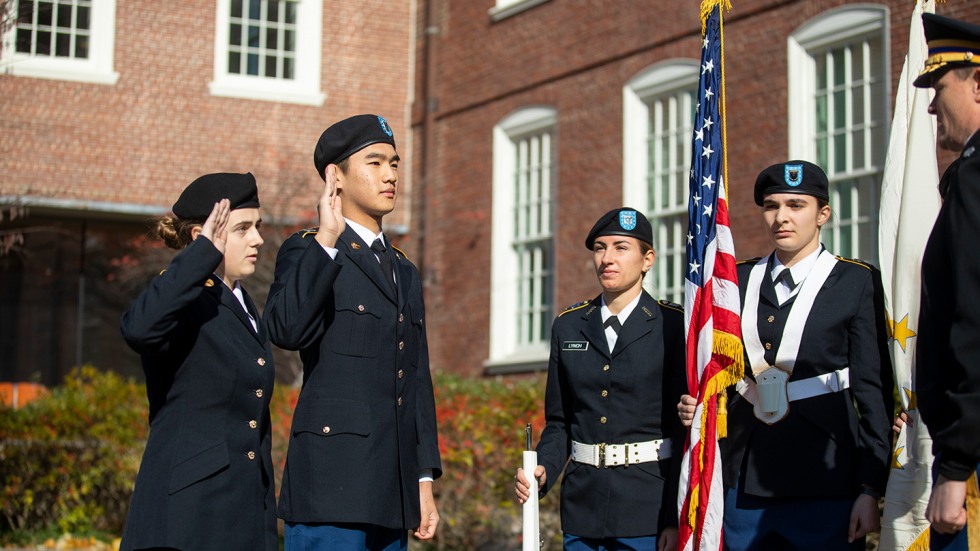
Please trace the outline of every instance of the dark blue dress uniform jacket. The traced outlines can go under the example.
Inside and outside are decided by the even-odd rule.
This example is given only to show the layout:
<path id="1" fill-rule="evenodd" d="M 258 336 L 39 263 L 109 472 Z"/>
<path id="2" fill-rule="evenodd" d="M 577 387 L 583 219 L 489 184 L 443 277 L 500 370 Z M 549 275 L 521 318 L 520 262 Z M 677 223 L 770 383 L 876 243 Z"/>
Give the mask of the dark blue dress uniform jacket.
<path id="1" fill-rule="evenodd" d="M 396 273 L 397 293 L 393 293 L 372 250 L 348 227 L 337 242 L 338 254 L 333 260 L 315 239 L 315 231 L 302 231 L 288 238 L 278 253 L 275 280 L 269 294 L 265 313 L 272 341 L 280 347 L 300 351 L 304 369 L 304 384 L 295 410 L 279 505 L 279 514 L 285 521 L 304 523 L 367 523 L 388 528 L 415 529 L 420 523 L 419 477 L 421 469 L 431 469 L 435 478 L 441 475 L 432 382 L 429 369 L 422 290 L 417 268 L 402 255 L 389 247 Z"/>
<path id="2" fill-rule="evenodd" d="M 965 480 L 975 470 L 980 459 L 980 254 L 976 238 L 980 222 L 980 131 L 972 136 L 960 157 L 945 172 L 940 187 L 943 194 L 943 203 L 926 247 L 922 265 L 921 305 L 918 329 L 916 383 L 919 409 L 932 437 L 938 472 L 952 480 Z"/>
<path id="3" fill-rule="evenodd" d="M 771 426 L 756 419 L 750 404 L 730 387 L 728 394 L 728 438 L 720 440 L 726 487 L 733 487 L 736 481 L 746 494 L 767 497 L 857 497 L 863 483 L 884 493 L 889 465 L 893 382 L 886 346 L 887 334 L 879 273 L 868 265 L 838 257 L 838 261 L 819 291 L 803 330 L 802 340 L 790 382 L 804 379 L 849 367 L 850 390 L 790 402 L 788 416 Z M 779 306 L 768 266 L 760 294 L 758 317 L 759 336 L 766 350 L 765 359 L 771 364 L 775 358 L 788 315 L 796 297 Z M 745 289 L 755 260 L 740 263 L 737 268 L 744 309 Z M 746 374 L 751 377 L 751 369 L 746 358 Z"/>
<path id="4" fill-rule="evenodd" d="M 677 485 L 684 432 L 675 407 L 686 388 L 683 312 L 675 308 L 662 306 L 644 291 L 637 306 L 622 326 L 613 352 L 609 351 L 601 317 L 601 297 L 562 313 L 553 324 L 550 362 L 545 403 L 546 425 L 537 448 L 539 463 L 546 468 L 545 494 L 565 469 L 561 490 L 561 524 L 564 532 L 587 538 L 655 536 L 665 527 L 677 525 Z M 587 444 L 620 444 L 641 442 L 671 437 L 674 457 L 660 461 L 606 468 L 570 461 L 572 440 Z"/>
<path id="5" fill-rule="evenodd" d="M 122 317 L 121 330 L 126 342 L 141 355 L 148 393 L 150 433 L 137 478 L 121 546 L 123 550 L 158 547 L 192 550 L 237 549 L 248 550 L 278 550 L 269 406 L 274 383 L 274 368 L 269 342 L 261 323 L 257 335 L 239 301 L 213 272 L 223 257 L 207 238 L 198 238 L 174 258 L 168 269 L 153 281 Z M 250 311 L 258 320 L 258 313 L 248 294 L 244 295 Z"/>

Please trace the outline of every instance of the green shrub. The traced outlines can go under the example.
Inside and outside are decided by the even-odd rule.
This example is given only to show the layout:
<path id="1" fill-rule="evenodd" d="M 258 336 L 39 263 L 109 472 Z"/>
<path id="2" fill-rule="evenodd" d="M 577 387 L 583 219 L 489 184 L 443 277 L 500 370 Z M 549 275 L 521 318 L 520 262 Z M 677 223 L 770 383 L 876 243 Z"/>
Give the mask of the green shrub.
<path id="1" fill-rule="evenodd" d="M 90 365 L 72 370 L 62 387 L 18 410 L 0 407 L 0 528 L 0 532 L 56 529 L 62 532 L 89 533 L 94 531 L 121 532 L 147 432 L 145 391 L 142 386 L 111 373 L 99 372 Z"/>
<path id="2" fill-rule="evenodd" d="M 23 538 L 25 532 L 47 536 L 60 533 L 90 534 L 99 533 L 121 534 L 148 429 L 145 386 L 86 365 L 72 372 L 61 387 L 19 410 L 0 408 L 0 542 Z M 525 423 L 532 422 L 536 442 L 543 427 L 543 378 L 522 380 L 472 379 L 438 373 L 434 380 L 444 476 L 434 484 L 442 522 L 432 543 L 412 542 L 412 549 L 474 550 L 502 544 L 510 550 L 518 545 L 521 532 L 521 509 L 513 495 L 513 475 L 521 462 Z M 278 488 L 285 459 L 292 415 L 300 390 L 277 384 L 271 407 L 274 469 Z M 541 502 L 542 533 L 560 547 L 557 491 Z"/>

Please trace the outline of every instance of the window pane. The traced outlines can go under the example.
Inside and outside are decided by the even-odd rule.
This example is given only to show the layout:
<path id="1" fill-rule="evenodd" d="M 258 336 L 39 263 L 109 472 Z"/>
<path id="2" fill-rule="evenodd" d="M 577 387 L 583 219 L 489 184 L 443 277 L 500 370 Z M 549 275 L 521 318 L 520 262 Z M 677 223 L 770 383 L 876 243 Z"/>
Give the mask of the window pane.
<path id="1" fill-rule="evenodd" d="M 832 52 L 833 62 L 833 85 L 836 87 L 843 85 L 847 74 L 845 68 L 845 61 L 843 49 L 839 49 Z"/>
<path id="2" fill-rule="evenodd" d="M 283 73 L 282 77 L 286 79 L 295 79 L 294 70 L 294 65 L 295 63 L 293 57 L 283 57 Z"/>
<path id="3" fill-rule="evenodd" d="M 71 5 L 59 4 L 57 11 L 57 25 L 64 29 L 71 29 L 71 20 L 72 10 Z"/>
<path id="4" fill-rule="evenodd" d="M 278 48 L 278 29 L 274 28 L 266 28 L 266 43 L 265 47 L 270 50 L 274 50 Z"/>
<path id="5" fill-rule="evenodd" d="M 258 48 L 259 44 L 260 30 L 258 26 L 248 26 L 248 46 L 251 48 Z"/>
<path id="6" fill-rule="evenodd" d="M 269 0 L 268 4 L 267 13 L 267 21 L 274 22 L 278 22 L 279 18 L 279 0 Z"/>
<path id="7" fill-rule="evenodd" d="M 846 144 L 847 134 L 838 134 L 834 136 L 834 160 L 832 170 L 837 173 L 841 173 L 847 171 L 847 142 Z"/>
<path id="8" fill-rule="evenodd" d="M 260 12 L 261 0 L 250 0 L 249 5 L 249 18 L 253 20 L 261 20 Z"/>
<path id="9" fill-rule="evenodd" d="M 285 22 L 292 24 L 296 23 L 297 5 L 296 1 L 287 1 L 285 2 L 286 12 Z"/>
<path id="10" fill-rule="evenodd" d="M 259 57 L 257 54 L 249 53 L 247 56 L 247 73 L 250 75 L 258 75 L 259 73 L 258 64 L 259 66 Z"/>
<path id="11" fill-rule="evenodd" d="M 87 7 L 79 6 L 77 9 L 76 29 L 81 30 L 90 30 L 90 12 L 91 8 Z"/>
<path id="12" fill-rule="evenodd" d="M 87 59 L 89 56 L 89 37 L 86 35 L 76 35 L 75 40 L 75 58 L 80 59 Z"/>
<path id="13" fill-rule="evenodd" d="M 18 2 L 18 11 L 17 20 L 18 24 L 33 25 L 33 19 L 34 7 L 32 1 L 24 1 Z"/>
<path id="14" fill-rule="evenodd" d="M 230 51 L 229 53 L 228 72 L 234 74 L 241 74 L 241 54 L 236 51 Z"/>
<path id="15" fill-rule="evenodd" d="M 236 18 L 241 18 L 243 11 L 243 0 L 231 0 L 231 17 Z"/>
<path id="16" fill-rule="evenodd" d="M 826 76 L 827 71 L 826 56 L 822 55 L 818 55 L 814 57 L 815 67 L 815 75 L 816 79 L 815 84 L 815 89 L 818 93 L 827 88 L 827 80 Z"/>
<path id="17" fill-rule="evenodd" d="M 37 31 L 36 48 L 36 53 L 39 55 L 51 55 L 51 44 L 52 34 L 47 31 Z"/>
<path id="18" fill-rule="evenodd" d="M 277 58 L 273 56 L 265 56 L 265 76 L 270 77 L 276 77 Z"/>
<path id="19" fill-rule="evenodd" d="M 61 57 L 70 57 L 70 48 L 71 44 L 70 41 L 71 37 L 69 34 L 61 33 L 56 33 L 56 48 L 55 55 Z"/>
<path id="20" fill-rule="evenodd" d="M 296 50 L 295 43 L 295 31 L 289 30 L 285 30 L 285 41 L 284 48 L 286 51 L 293 52 Z"/>
<path id="21" fill-rule="evenodd" d="M 241 34 L 242 32 L 242 25 L 234 23 L 230 25 L 229 37 L 230 39 L 230 44 L 234 46 L 241 46 L 242 42 Z"/>
<path id="22" fill-rule="evenodd" d="M 37 22 L 38 26 L 51 26 L 53 19 L 53 13 L 54 7 L 53 3 L 40 1 L 42 2 L 38 2 L 38 7 Z"/>
<path id="23" fill-rule="evenodd" d="M 31 39 L 32 33 L 30 29 L 18 28 L 16 32 L 16 51 L 23 53 L 31 53 Z"/>

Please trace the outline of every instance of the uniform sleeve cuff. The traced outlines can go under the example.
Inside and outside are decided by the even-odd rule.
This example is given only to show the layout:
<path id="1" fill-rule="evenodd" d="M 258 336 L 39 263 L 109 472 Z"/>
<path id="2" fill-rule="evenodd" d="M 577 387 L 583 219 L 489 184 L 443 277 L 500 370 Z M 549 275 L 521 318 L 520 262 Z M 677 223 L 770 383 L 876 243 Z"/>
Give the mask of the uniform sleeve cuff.
<path id="1" fill-rule="evenodd" d="M 419 482 L 433 482 L 434 480 L 433 473 L 432 469 L 423 469 L 420 473 L 419 478 Z"/>

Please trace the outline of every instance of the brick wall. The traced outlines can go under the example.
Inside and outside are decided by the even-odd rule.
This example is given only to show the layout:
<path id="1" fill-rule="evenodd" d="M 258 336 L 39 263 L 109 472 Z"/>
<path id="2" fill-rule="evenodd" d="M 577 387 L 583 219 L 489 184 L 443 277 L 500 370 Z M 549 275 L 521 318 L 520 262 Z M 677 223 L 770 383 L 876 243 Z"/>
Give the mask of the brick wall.
<path id="1" fill-rule="evenodd" d="M 411 86 L 411 2 L 407 0 L 324 1 L 321 90 L 327 95 L 322 107 L 216 97 L 207 92 L 214 73 L 215 2 L 165 2 L 135 0 L 117 3 L 114 70 L 120 74 L 117 85 L 102 85 L 6 76 L 0 78 L 0 195 L 18 195 L 169 207 L 186 184 L 203 173 L 222 171 L 254 172 L 267 215 L 313 220 L 321 183 L 312 164 L 312 151 L 320 132 L 334 121 L 356 113 L 373 112 L 385 116 L 393 127 L 403 156 L 410 159 L 407 110 Z M 403 197 L 409 196 L 410 161 L 402 169 Z M 406 223 L 401 204 L 391 223 Z"/>
<path id="2" fill-rule="evenodd" d="M 553 0 L 496 23 L 487 15 L 493 0 L 428 0 L 434 3 L 432 21 L 425 20 L 424 2 L 419 9 L 418 29 L 437 27 L 428 58 L 424 44 L 418 45 L 419 75 L 432 71 L 436 84 L 427 98 L 431 113 L 418 103 L 414 106 L 413 127 L 417 143 L 431 142 L 424 192 L 415 201 L 425 203 L 423 266 L 426 272 L 431 362 L 436 368 L 480 374 L 489 349 L 492 128 L 515 109 L 544 104 L 557 109 L 556 284 L 557 309 L 596 295 L 598 289 L 582 239 L 599 214 L 621 205 L 623 164 L 622 88 L 629 79 L 652 64 L 672 58 L 699 58 L 700 50 L 699 2 L 638 2 L 623 0 Z M 750 191 L 761 168 L 787 159 L 787 36 L 801 25 L 824 11 L 850 3 L 839 0 L 733 0 L 734 8 L 725 18 L 729 175 L 733 229 L 740 258 L 770 251 Z M 890 33 L 891 79 L 898 81 L 906 49 L 912 1 L 888 0 Z M 980 3 L 952 2 L 940 5 L 939 13 L 980 23 Z M 416 96 L 423 99 L 423 86 L 416 82 Z"/>

